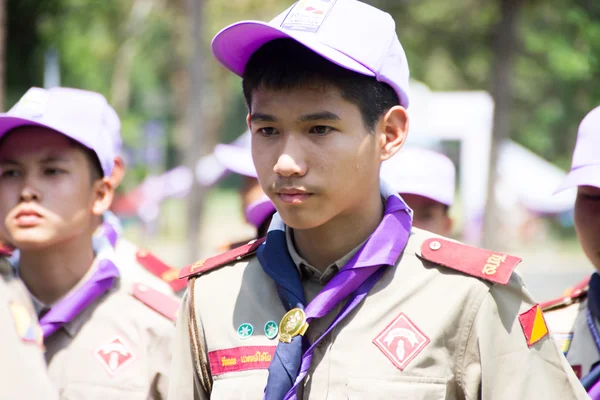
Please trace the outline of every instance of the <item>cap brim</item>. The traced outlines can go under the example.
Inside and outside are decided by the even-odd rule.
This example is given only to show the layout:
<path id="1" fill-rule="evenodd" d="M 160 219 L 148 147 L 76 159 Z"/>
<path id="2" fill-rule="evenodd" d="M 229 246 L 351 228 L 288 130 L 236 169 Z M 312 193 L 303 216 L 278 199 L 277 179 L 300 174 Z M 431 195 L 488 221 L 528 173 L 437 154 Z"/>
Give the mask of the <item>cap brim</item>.
<path id="1" fill-rule="evenodd" d="M 247 219 L 249 223 L 258 228 L 264 223 L 266 219 L 276 212 L 275 207 L 269 198 L 265 196 L 265 197 L 251 204 L 246 208 L 245 213 Z"/>
<path id="2" fill-rule="evenodd" d="M 253 162 L 250 150 L 248 149 L 232 145 L 219 144 L 215 147 L 214 152 L 215 156 L 220 164 L 228 170 L 235 173 L 246 176 L 256 178 L 257 174 Z"/>
<path id="3" fill-rule="evenodd" d="M 28 126 L 39 127 L 51 130 L 67 137 L 75 141 L 88 149 L 93 150 L 92 146 L 88 143 L 84 143 L 78 138 L 74 138 L 69 134 L 53 127 L 49 125 L 43 124 L 27 119 L 16 117 L 9 116 L 5 115 L 0 115 L 0 139 L 4 137 L 8 133 L 18 128 Z"/>
<path id="4" fill-rule="evenodd" d="M 583 186 L 592 186 L 600 188 L 600 164 L 596 165 L 588 165 L 580 167 L 570 171 L 562 183 L 553 193 L 555 194 L 574 187 Z"/>
<path id="5" fill-rule="evenodd" d="M 246 65 L 251 56 L 264 44 L 275 39 L 288 38 L 295 40 L 331 62 L 349 70 L 369 76 L 376 76 L 372 71 L 348 56 L 316 40 L 313 34 L 300 32 L 294 33 L 280 29 L 260 21 L 243 21 L 224 28 L 213 39 L 211 46 L 215 58 L 227 68 L 239 76 L 243 75 Z"/>

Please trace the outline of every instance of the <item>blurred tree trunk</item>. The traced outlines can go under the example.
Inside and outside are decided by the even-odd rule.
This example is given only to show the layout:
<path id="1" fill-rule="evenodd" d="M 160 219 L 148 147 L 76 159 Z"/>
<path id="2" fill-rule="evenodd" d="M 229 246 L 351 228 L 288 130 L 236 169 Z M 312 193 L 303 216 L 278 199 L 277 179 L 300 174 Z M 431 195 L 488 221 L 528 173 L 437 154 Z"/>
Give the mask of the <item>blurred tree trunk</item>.
<path id="1" fill-rule="evenodd" d="M 492 249 L 497 249 L 502 246 L 502 233 L 499 228 L 501 219 L 495 194 L 497 178 L 497 165 L 499 149 L 502 143 L 509 138 L 511 125 L 512 85 L 513 60 L 516 52 L 517 42 L 517 22 L 520 9 L 523 4 L 523 0 L 498 0 L 500 12 L 500 19 L 493 33 L 493 43 L 492 84 L 492 94 L 495 104 L 493 120 L 493 129 L 490 162 L 487 187 L 487 196 L 484 219 L 483 236 L 483 246 Z"/>
<path id="2" fill-rule="evenodd" d="M 7 27 L 6 4 L 6 0 L 0 0 L 0 111 L 5 111 L 5 102 L 6 84 L 5 80 L 6 70 L 6 35 Z"/>
<path id="3" fill-rule="evenodd" d="M 194 172 L 197 160 L 205 151 L 204 141 L 207 132 L 203 122 L 208 116 L 204 106 L 203 95 L 206 82 L 205 43 L 204 37 L 205 7 L 205 0 L 188 0 L 188 29 L 191 36 L 190 43 L 191 47 L 189 67 L 189 86 L 187 110 L 187 125 L 184 152 L 184 164 Z M 201 224 L 204 202 L 204 191 L 195 178 L 187 201 L 187 258 L 191 263 L 199 257 Z"/>

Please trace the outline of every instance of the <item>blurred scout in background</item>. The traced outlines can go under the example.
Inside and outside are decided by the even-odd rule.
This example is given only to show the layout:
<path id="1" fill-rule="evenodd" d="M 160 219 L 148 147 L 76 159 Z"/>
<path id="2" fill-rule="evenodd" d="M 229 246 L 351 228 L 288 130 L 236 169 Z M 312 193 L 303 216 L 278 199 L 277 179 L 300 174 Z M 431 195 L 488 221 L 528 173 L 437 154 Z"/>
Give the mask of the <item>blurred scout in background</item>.
<path id="1" fill-rule="evenodd" d="M 114 163 L 114 148 L 106 136 L 119 127 L 119 118 L 103 96 L 97 93 L 74 89 L 58 88 L 49 89 L 31 88 L 9 112 L 0 116 L 0 236 L 20 251 L 15 268 L 30 294 L 40 323 L 49 375 L 62 398 L 161 399 L 166 397 L 167 371 L 171 356 L 170 346 L 174 332 L 173 325 L 179 300 L 143 285 L 121 279 L 121 272 L 131 267 L 118 257 L 111 246 L 101 243 L 94 246 L 92 239 L 98 220 L 111 204 L 114 192 L 111 176 Z"/>
<path id="2" fill-rule="evenodd" d="M 452 161 L 443 154 L 429 150 L 413 147 L 408 147 L 402 149 L 390 159 L 382 163 L 380 176 L 400 195 L 413 210 L 414 214 L 413 221 L 413 226 L 444 236 L 450 236 L 452 232 L 453 222 L 449 215 L 449 208 L 453 204 L 455 192 L 455 167 Z"/>

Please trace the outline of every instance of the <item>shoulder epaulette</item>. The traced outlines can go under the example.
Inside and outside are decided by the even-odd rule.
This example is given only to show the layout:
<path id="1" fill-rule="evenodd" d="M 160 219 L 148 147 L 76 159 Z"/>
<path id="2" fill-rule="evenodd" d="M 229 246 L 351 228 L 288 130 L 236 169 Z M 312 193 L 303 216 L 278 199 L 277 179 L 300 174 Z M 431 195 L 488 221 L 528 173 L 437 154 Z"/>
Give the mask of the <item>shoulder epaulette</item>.
<path id="1" fill-rule="evenodd" d="M 187 278 L 207 272 L 224 266 L 234 261 L 239 261 L 254 254 L 260 246 L 265 241 L 265 237 L 260 239 L 254 240 L 244 245 L 210 258 L 200 260 L 193 264 L 185 267 L 180 270 L 179 279 Z"/>
<path id="2" fill-rule="evenodd" d="M 133 292 L 132 290 L 133 297 L 161 315 L 174 322 L 176 321 L 180 303 L 172 297 L 166 294 L 152 288 L 144 284 L 138 284 L 133 284 Z"/>
<path id="3" fill-rule="evenodd" d="M 0 243 L 0 256 L 9 257 L 12 255 L 14 249 L 10 246 L 3 243 Z"/>
<path id="4" fill-rule="evenodd" d="M 151 273 L 168 284 L 175 293 L 183 290 L 186 288 L 186 283 L 178 279 L 179 270 L 171 267 L 150 252 L 141 249 L 136 252 L 136 259 L 138 263 Z"/>
<path id="5" fill-rule="evenodd" d="M 566 307 L 572 304 L 577 303 L 584 299 L 587 295 L 589 284 L 590 277 L 588 277 L 583 280 L 574 286 L 569 288 L 565 291 L 561 297 L 551 300 L 545 302 L 540 304 L 543 312 L 555 310 Z"/>
<path id="6" fill-rule="evenodd" d="M 508 283 L 513 271 L 522 260 L 517 257 L 470 246 L 461 243 L 440 238 L 431 238 L 424 241 L 421 246 L 421 256 L 425 259 L 434 263 L 495 283 L 504 284 Z"/>

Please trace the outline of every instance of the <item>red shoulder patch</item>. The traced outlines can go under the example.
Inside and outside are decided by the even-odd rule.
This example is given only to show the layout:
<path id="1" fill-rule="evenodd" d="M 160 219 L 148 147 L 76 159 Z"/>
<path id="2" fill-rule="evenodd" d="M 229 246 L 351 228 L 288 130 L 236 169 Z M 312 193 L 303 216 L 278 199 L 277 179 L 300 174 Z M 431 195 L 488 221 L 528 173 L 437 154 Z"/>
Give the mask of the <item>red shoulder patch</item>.
<path id="1" fill-rule="evenodd" d="M 421 256 L 427 260 L 470 275 L 475 276 L 494 283 L 507 284 L 513 271 L 522 260 L 517 257 L 494 252 L 439 238 L 431 238 L 424 241 L 421 247 Z"/>
<path id="2" fill-rule="evenodd" d="M 589 284 L 590 277 L 586 277 L 586 278 L 577 284 L 565 290 L 562 296 L 558 298 L 547 301 L 540 304 L 541 307 L 544 312 L 559 309 L 570 305 L 578 302 L 584 299 L 587 295 Z"/>
<path id="3" fill-rule="evenodd" d="M 187 278 L 193 276 L 198 275 L 223 266 L 233 261 L 238 261 L 254 254 L 262 243 L 265 241 L 265 237 L 260 239 L 254 240 L 244 245 L 210 258 L 202 260 L 200 260 L 193 264 L 185 267 L 180 270 L 179 279 Z"/>
<path id="4" fill-rule="evenodd" d="M 180 306 L 180 302 L 168 295 L 142 284 L 135 284 L 133 287 L 133 297 L 140 301 L 158 313 L 170 320 L 175 322 L 177 318 L 177 313 Z"/>
<path id="5" fill-rule="evenodd" d="M 178 292 L 184 290 L 187 286 L 185 282 L 178 279 L 179 270 L 171 267 L 151 253 L 145 250 L 138 250 L 136 253 L 136 258 L 137 262 L 154 275 L 168 284 L 174 292 Z"/>
<path id="6" fill-rule="evenodd" d="M 6 244 L 2 243 L 0 243 L 0 256 L 9 257 L 12 255 L 14 248 Z"/>

